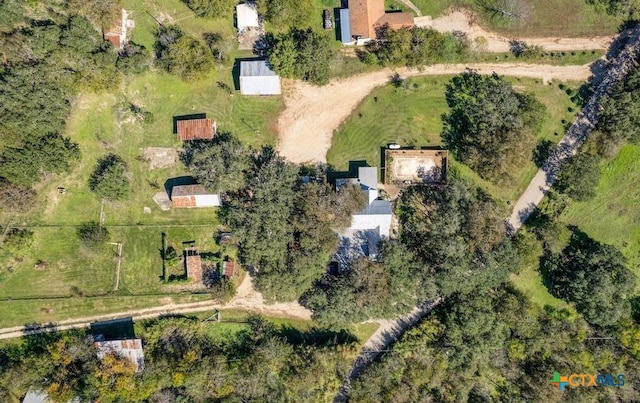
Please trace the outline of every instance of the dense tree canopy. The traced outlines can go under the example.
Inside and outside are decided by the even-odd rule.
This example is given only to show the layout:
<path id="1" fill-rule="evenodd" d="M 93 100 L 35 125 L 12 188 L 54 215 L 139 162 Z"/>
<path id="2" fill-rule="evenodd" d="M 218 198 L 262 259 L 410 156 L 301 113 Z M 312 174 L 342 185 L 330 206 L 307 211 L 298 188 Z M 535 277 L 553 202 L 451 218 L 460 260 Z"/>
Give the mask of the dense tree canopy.
<path id="1" fill-rule="evenodd" d="M 61 334 L 55 333 L 27 338 L 25 342 L 5 345 L 0 350 L 0 401 L 11 402 L 17 396 L 24 396 L 29 388 L 45 390 L 55 401 L 68 401 L 78 397 L 80 401 L 129 402 L 196 402 L 213 401 L 226 402 L 251 401 L 330 401 L 341 383 L 341 374 L 347 372 L 355 349 L 353 336 L 346 332 L 332 332 L 322 329 L 303 331 L 287 326 L 278 326 L 255 315 L 242 323 L 221 323 L 213 325 L 195 318 L 166 318 L 140 323 L 136 331 L 143 340 L 145 359 L 144 370 L 136 373 L 130 361 L 109 353 L 101 361 L 97 357 L 91 335 L 83 331 Z M 222 331 L 215 329 L 227 325 Z"/>
<path id="2" fill-rule="evenodd" d="M 368 43 L 366 48 L 370 55 L 376 55 L 372 57 L 365 54 L 362 56 L 364 61 L 370 64 L 376 62 L 385 66 L 398 66 L 405 65 L 411 67 L 418 67 L 441 62 L 452 63 L 460 60 L 466 53 L 469 43 L 463 38 L 457 37 L 450 33 L 441 33 L 435 30 L 416 27 L 393 30 L 383 26 L 378 32 L 377 40 Z"/>
<path id="3" fill-rule="evenodd" d="M 113 201 L 126 199 L 130 191 L 128 168 L 126 162 L 120 157 L 114 154 L 109 154 L 101 159 L 99 159 L 94 171 L 89 179 L 89 188 L 102 198 Z"/>
<path id="4" fill-rule="evenodd" d="M 318 85 L 326 84 L 330 76 L 330 65 L 333 58 L 333 51 L 329 38 L 325 35 L 319 34 L 311 29 L 302 30 L 294 28 L 285 33 L 270 37 L 267 55 L 271 67 L 283 77 L 293 77 L 305 80 Z"/>
<path id="5" fill-rule="evenodd" d="M 595 189 L 598 184 L 600 176 L 600 171 L 598 162 L 598 158 L 592 155 L 581 153 L 573 157 L 562 169 L 554 185 L 561 192 L 566 194 L 577 201 L 585 201 L 595 197 Z"/>
<path id="6" fill-rule="evenodd" d="M 196 39 L 182 32 L 178 26 L 174 25 L 160 25 L 156 34 L 155 51 L 158 64 L 169 73 L 174 74 L 186 80 L 200 79 L 207 74 L 213 66 L 213 60 L 210 50 L 202 43 Z"/>
<path id="7" fill-rule="evenodd" d="M 509 177 L 510 172 L 523 166 L 530 157 L 535 144 L 535 135 L 544 111 L 544 106 L 531 95 L 520 93 L 514 90 L 511 84 L 496 74 L 484 76 L 472 71 L 468 71 L 453 78 L 446 86 L 446 99 L 451 111 L 443 116 L 444 129 L 442 136 L 445 143 L 457 159 L 470 167 L 482 177 L 498 183 Z"/>
<path id="8" fill-rule="evenodd" d="M 612 246 L 599 243 L 578 230 L 574 230 L 569 245 L 559 254 L 553 254 L 549 256 L 544 265 L 544 270 L 548 273 L 552 286 L 551 291 L 558 297 L 576 303 L 576 309 L 583 314 L 588 322 L 599 325 L 613 325 L 621 319 L 630 316 L 630 306 L 627 300 L 635 285 L 635 276 L 626 268 L 627 262 L 624 256 Z"/>
<path id="9" fill-rule="evenodd" d="M 436 293 L 433 281 L 423 280 L 419 274 L 424 271 L 407 250 L 402 243 L 385 241 L 380 246 L 381 260 L 377 262 L 364 257 L 354 261 L 346 273 L 336 276 L 327 274 L 320 280 L 315 283 L 313 287 L 303 298 L 305 305 L 313 311 L 314 319 L 327 326 L 339 327 L 372 318 L 388 318 L 408 313 L 420 302 L 433 299 Z"/>
<path id="10" fill-rule="evenodd" d="M 475 295 L 462 298 L 458 296 L 441 305 L 418 325 L 405 333 L 382 358 L 368 367 L 360 378 L 352 383 L 349 400 L 355 402 L 383 401 L 404 402 L 427 401 L 541 401 L 549 402 L 633 400 L 639 389 L 638 384 L 627 382 L 624 387 L 567 388 L 561 393 L 547 383 L 554 371 L 571 374 L 577 367 L 604 374 L 635 373 L 640 367 L 637 360 L 629 359 L 628 353 L 612 343 L 596 343 L 586 337 L 608 337 L 609 334 L 597 333 L 580 318 L 565 310 L 558 310 L 549 306 L 542 309 L 515 290 L 509 288 L 489 293 L 479 292 Z"/>
<path id="11" fill-rule="evenodd" d="M 496 286 L 505 281 L 509 272 L 518 268 L 518 256 L 510 241 L 505 239 L 504 208 L 500 206 L 481 190 L 473 187 L 461 180 L 453 178 L 445 188 L 413 187 L 404 192 L 399 202 L 400 238 L 414 256 L 426 267 L 420 274 L 425 280 L 435 278 L 437 285 L 445 296 L 458 292 L 469 293 L 481 288 Z"/>
<path id="12" fill-rule="evenodd" d="M 609 95 L 605 97 L 601 103 L 601 115 L 597 125 L 599 131 L 603 133 L 608 140 L 615 142 L 618 138 L 627 140 L 635 144 L 640 144 L 640 69 L 634 69 L 612 89 Z"/>
<path id="13" fill-rule="evenodd" d="M 0 157 L 0 177 L 4 177 L 16 184 L 29 186 L 39 181 L 48 173 L 61 173 L 70 168 L 71 162 L 79 160 L 80 152 L 77 144 L 56 134 L 47 134 L 40 136 L 27 137 L 22 147 L 7 147 Z"/>
<path id="14" fill-rule="evenodd" d="M 266 272 L 280 268 L 285 265 L 285 252 L 292 232 L 287 223 L 292 210 L 294 195 L 294 186 L 297 180 L 297 167 L 286 161 L 273 149 L 269 147 L 264 147 L 258 152 L 251 156 L 251 161 L 246 178 L 246 187 L 240 190 L 225 207 L 224 215 L 227 221 L 236 231 L 236 235 L 240 240 L 240 249 L 245 264 L 255 266 L 258 271 Z"/>
<path id="15" fill-rule="evenodd" d="M 187 144 L 183 157 L 183 161 L 194 177 L 209 190 L 215 192 L 235 192 L 245 187 L 245 177 L 250 165 L 250 151 L 234 137 L 225 132 L 216 136 L 213 141 L 191 142 Z"/>

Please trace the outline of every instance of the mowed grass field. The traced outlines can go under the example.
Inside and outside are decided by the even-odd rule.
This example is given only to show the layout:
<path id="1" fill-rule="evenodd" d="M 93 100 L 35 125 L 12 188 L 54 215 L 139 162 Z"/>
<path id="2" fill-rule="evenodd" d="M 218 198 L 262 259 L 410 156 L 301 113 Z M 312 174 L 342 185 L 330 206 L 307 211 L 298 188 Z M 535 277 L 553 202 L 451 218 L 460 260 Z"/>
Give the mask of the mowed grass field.
<path id="1" fill-rule="evenodd" d="M 388 143 L 397 143 L 403 146 L 418 146 L 441 145 L 442 115 L 449 110 L 445 98 L 445 86 L 452 76 L 409 78 L 409 90 L 395 88 L 390 84 L 377 88 L 356 108 L 351 116 L 334 134 L 331 147 L 327 154 L 328 163 L 338 170 L 346 170 L 350 160 L 366 160 L 370 166 L 381 166 L 381 148 Z M 537 139 L 558 142 L 564 133 L 564 122 L 572 122 L 576 112 L 569 112 L 569 108 L 576 108 L 565 91 L 561 89 L 557 81 L 547 85 L 538 80 L 519 78 L 508 78 L 517 90 L 530 92 L 546 106 L 546 113 Z M 457 170 L 461 175 L 471 178 L 489 191 L 493 195 L 504 201 L 514 201 L 526 187 L 538 169 L 530 159 L 520 172 L 515 172 L 511 183 L 499 187 L 481 179 L 472 171 L 465 166 L 456 162 L 451 158 L 450 168 Z M 577 88 L 579 83 L 565 83 L 568 87 Z"/>
<path id="2" fill-rule="evenodd" d="M 569 225 L 576 225 L 590 236 L 600 242 L 613 245 L 621 251 L 628 259 L 628 268 L 634 272 L 638 278 L 637 290 L 640 291 L 640 185 L 640 146 L 634 145 L 626 145 L 612 161 L 606 163 L 602 168 L 602 175 L 594 199 L 586 202 L 571 202 L 561 215 L 560 220 Z"/>

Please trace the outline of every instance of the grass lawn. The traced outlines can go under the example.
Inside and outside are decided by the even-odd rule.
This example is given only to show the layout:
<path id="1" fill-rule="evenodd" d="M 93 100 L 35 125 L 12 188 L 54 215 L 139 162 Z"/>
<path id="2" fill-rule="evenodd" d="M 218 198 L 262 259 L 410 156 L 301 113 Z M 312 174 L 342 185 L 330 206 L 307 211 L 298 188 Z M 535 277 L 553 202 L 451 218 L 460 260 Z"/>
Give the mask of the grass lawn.
<path id="1" fill-rule="evenodd" d="M 208 294 L 154 294 L 150 295 L 128 296 L 77 297 L 69 298 L 47 299 L 3 300 L 0 304 L 0 327 L 17 326 L 32 323 L 45 323 L 73 318 L 95 315 L 114 313 L 125 310 L 154 307 L 172 303 L 182 303 L 202 301 L 212 297 Z"/>
<path id="2" fill-rule="evenodd" d="M 604 165 L 602 169 L 602 175 L 597 189 L 595 198 L 586 202 L 570 202 L 559 219 L 566 224 L 576 225 L 590 236 L 600 242 L 613 245 L 621 251 L 628 259 L 628 268 L 634 272 L 638 278 L 638 285 L 636 289 L 640 292 L 640 186 L 640 146 L 634 145 L 625 145 L 616 158 Z"/>
<path id="3" fill-rule="evenodd" d="M 525 294 L 530 300 L 541 308 L 548 305 L 559 309 L 571 307 L 566 302 L 551 295 L 544 283 L 541 274 L 538 269 L 543 252 L 542 244 L 536 240 L 533 234 L 523 234 L 526 236 L 532 238 L 532 245 L 521 252 L 522 264 L 518 273 L 511 274 L 510 279 L 511 283 L 519 290 Z M 524 227 L 521 231 L 528 231 Z"/>
<path id="4" fill-rule="evenodd" d="M 208 327 L 211 334 L 225 336 L 231 336 L 248 328 L 247 319 L 250 313 L 244 310 L 230 309 L 221 310 L 221 322 L 211 322 Z M 305 320 L 266 316 L 267 320 L 277 326 L 276 327 L 284 330 L 289 329 L 294 329 L 302 333 L 313 331 L 315 325 L 314 322 Z M 352 324 L 348 330 L 352 334 L 357 338 L 357 343 L 360 347 L 376 330 L 380 326 L 376 323 L 365 323 L 361 324 Z M 193 315 L 203 320 L 212 314 L 204 312 L 193 314 Z"/>
<path id="5" fill-rule="evenodd" d="M 597 11 L 584 0 L 531 0 L 527 2 L 530 6 L 530 17 L 523 22 L 514 24 L 510 24 L 505 21 L 494 20 L 489 22 L 490 26 L 505 34 L 518 35 L 528 37 L 542 37 L 546 36 L 559 37 L 567 37 L 615 34 L 622 20 Z"/>
<path id="6" fill-rule="evenodd" d="M 336 170 L 347 170 L 349 160 L 366 160 L 370 166 L 381 166 L 380 148 L 388 143 L 395 142 L 405 146 L 441 145 L 442 114 L 448 111 L 445 98 L 445 85 L 451 76 L 409 78 L 409 90 L 397 89 L 389 84 L 376 89 L 357 107 L 352 115 L 336 132 L 332 140 L 332 146 L 327 154 L 327 160 Z M 566 92 L 560 89 L 557 81 L 545 86 L 540 80 L 513 78 L 508 78 L 516 89 L 533 93 L 547 108 L 538 139 L 546 139 L 556 142 L 560 140 L 564 131 L 562 120 L 571 121 L 576 113 L 567 111 L 570 106 L 575 108 Z M 514 201 L 525 188 L 537 170 L 532 161 L 528 162 L 519 173 L 514 173 L 514 181 L 507 186 L 498 187 L 481 179 L 467 167 L 453 161 L 451 167 L 463 176 L 472 178 L 495 196 L 505 201 Z M 570 83 L 570 87 L 576 88 L 579 83 Z"/>

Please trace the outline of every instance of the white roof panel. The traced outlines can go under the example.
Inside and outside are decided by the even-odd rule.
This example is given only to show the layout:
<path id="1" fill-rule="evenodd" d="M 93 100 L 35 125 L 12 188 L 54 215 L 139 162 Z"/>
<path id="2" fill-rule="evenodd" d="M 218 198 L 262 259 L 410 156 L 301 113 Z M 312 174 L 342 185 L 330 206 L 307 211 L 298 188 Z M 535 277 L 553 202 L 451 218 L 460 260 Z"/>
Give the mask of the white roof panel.
<path id="1" fill-rule="evenodd" d="M 238 33 L 247 28 L 258 28 L 259 26 L 258 12 L 254 4 L 243 3 L 236 6 L 237 24 Z"/>

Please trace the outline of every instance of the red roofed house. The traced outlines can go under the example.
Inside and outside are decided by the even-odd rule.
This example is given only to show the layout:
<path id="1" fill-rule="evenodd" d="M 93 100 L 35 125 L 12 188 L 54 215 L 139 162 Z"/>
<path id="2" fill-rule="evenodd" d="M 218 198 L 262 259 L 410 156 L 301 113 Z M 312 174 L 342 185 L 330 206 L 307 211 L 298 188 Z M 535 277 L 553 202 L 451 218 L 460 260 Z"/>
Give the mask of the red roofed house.
<path id="1" fill-rule="evenodd" d="M 347 8 L 340 10 L 340 33 L 342 44 L 353 44 L 360 45 L 376 38 L 376 28 L 382 27 L 386 24 L 392 29 L 399 29 L 403 27 L 410 27 L 414 26 L 413 14 L 409 13 L 385 12 L 384 0 L 348 0 Z"/>
<path id="2" fill-rule="evenodd" d="M 128 19 L 128 12 L 124 9 L 122 9 L 120 19 L 119 17 L 112 27 L 110 27 L 109 31 L 104 33 L 104 39 L 112 43 L 114 47 L 117 51 L 122 50 L 124 46 L 127 42 L 127 28 L 135 26 L 133 20 Z"/>
<path id="3" fill-rule="evenodd" d="M 191 279 L 195 282 L 202 282 L 202 265 L 201 258 L 199 254 L 195 248 L 188 248 L 184 250 L 185 257 L 185 261 L 187 276 L 187 278 Z"/>
<path id="4" fill-rule="evenodd" d="M 217 131 L 217 123 L 211 119 L 203 118 L 204 119 L 199 119 L 177 120 L 177 129 L 178 137 L 181 141 L 200 140 L 212 140 Z"/>

